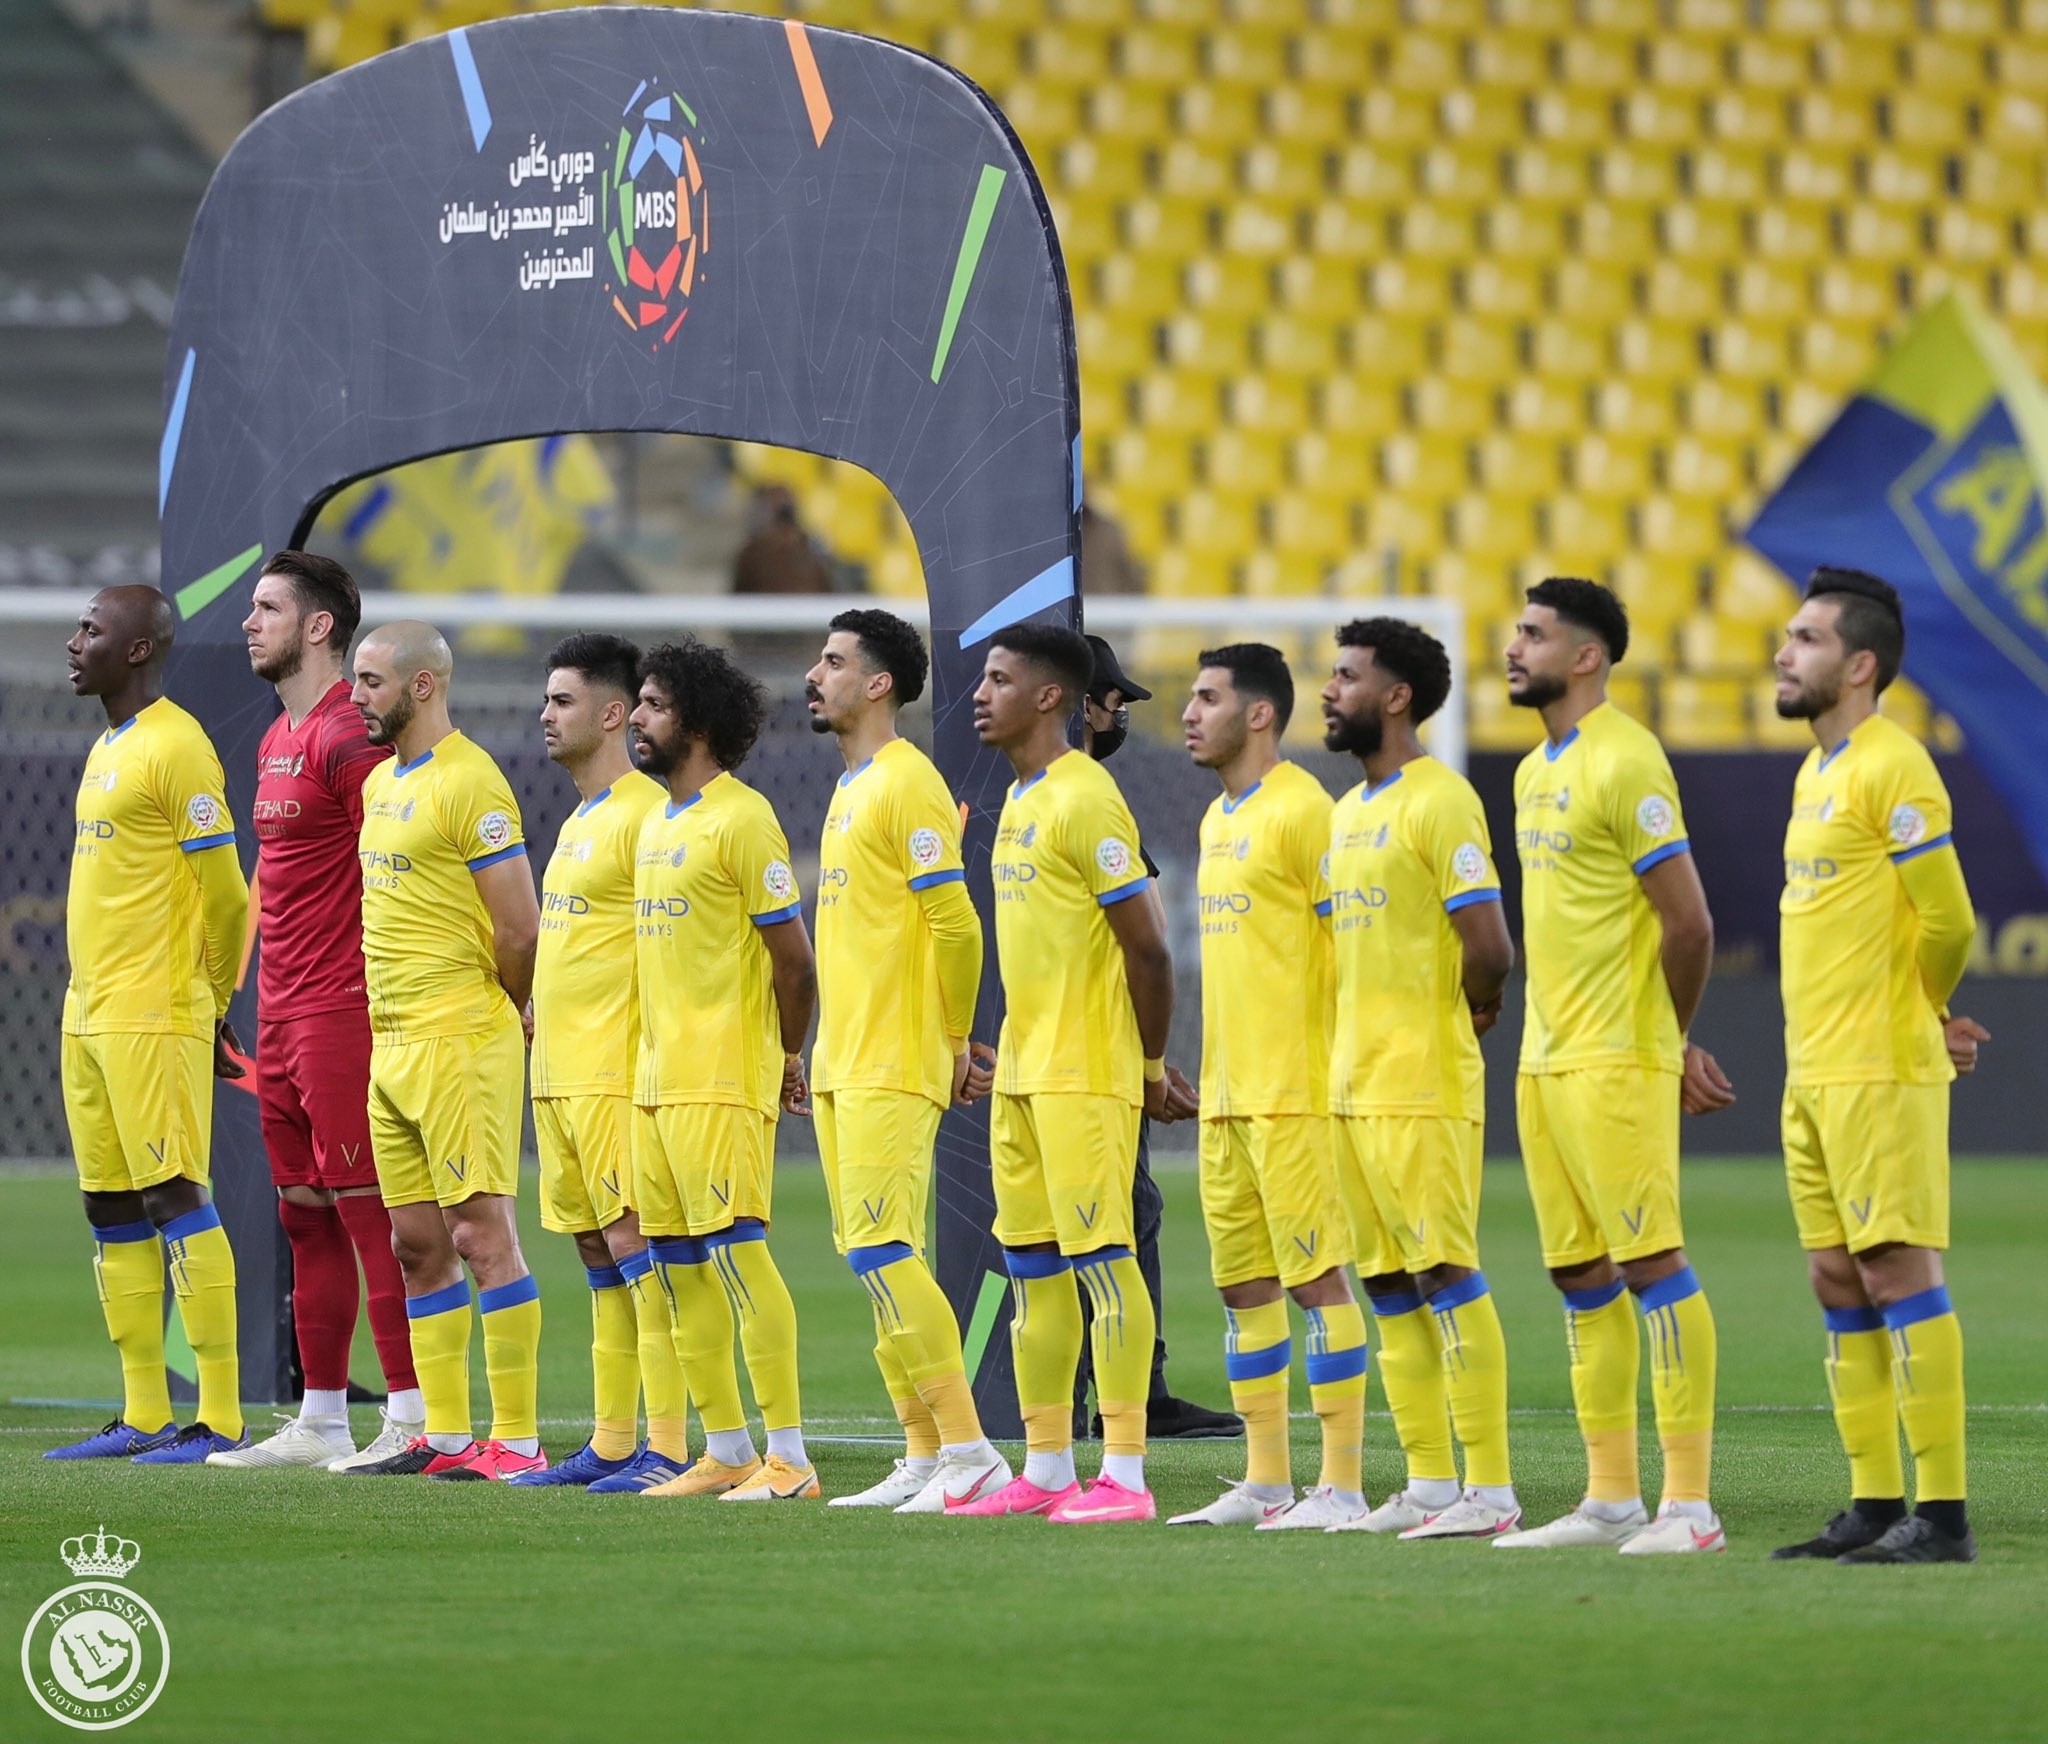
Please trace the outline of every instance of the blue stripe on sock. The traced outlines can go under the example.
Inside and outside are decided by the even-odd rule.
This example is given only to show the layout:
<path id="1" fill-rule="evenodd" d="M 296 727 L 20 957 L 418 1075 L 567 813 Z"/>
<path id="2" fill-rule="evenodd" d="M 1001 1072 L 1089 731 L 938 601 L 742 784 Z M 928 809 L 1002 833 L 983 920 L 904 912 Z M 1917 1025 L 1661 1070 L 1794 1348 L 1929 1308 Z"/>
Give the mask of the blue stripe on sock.
<path id="1" fill-rule="evenodd" d="M 625 1283 L 630 1286 L 653 1270 L 654 1258 L 651 1251 L 643 1250 L 617 1261 L 617 1269 Z"/>
<path id="2" fill-rule="evenodd" d="M 614 1264 L 598 1267 L 585 1267 L 589 1288 L 595 1291 L 625 1287 L 627 1280 L 621 1265 Z"/>
<path id="3" fill-rule="evenodd" d="M 1618 1278 L 1608 1284 L 1583 1290 L 1563 1292 L 1565 1303 L 1572 1310 L 1579 1313 L 1589 1313 L 1606 1307 L 1621 1296 L 1625 1288 L 1624 1282 Z"/>
<path id="4" fill-rule="evenodd" d="M 1292 1365 L 1292 1342 L 1291 1337 L 1275 1345 L 1248 1352 L 1230 1350 L 1226 1352 L 1226 1376 L 1232 1382 L 1258 1379 L 1284 1372 Z"/>
<path id="5" fill-rule="evenodd" d="M 111 1226 L 93 1226 L 93 1234 L 96 1242 L 103 1245 L 125 1244 L 157 1240 L 159 1233 L 155 1224 L 147 1219 L 135 1222 Z"/>
<path id="6" fill-rule="evenodd" d="M 407 1299 L 406 1307 L 408 1319 L 426 1318 L 453 1311 L 467 1310 L 470 1302 L 469 1285 L 465 1282 L 459 1282 L 441 1290 Z"/>
<path id="7" fill-rule="evenodd" d="M 863 1276 L 914 1257 L 914 1250 L 909 1244 L 900 1242 L 852 1248 L 846 1256 L 849 1265 L 854 1272 Z"/>
<path id="8" fill-rule="evenodd" d="M 1415 1292 L 1401 1292 L 1396 1294 L 1367 1296 L 1376 1317 L 1389 1318 L 1419 1311 L 1425 1306 L 1422 1296 Z"/>
<path id="9" fill-rule="evenodd" d="M 538 1300 L 539 1294 L 537 1282 L 530 1274 L 506 1284 L 481 1292 L 479 1296 L 479 1310 L 486 1315 Z"/>
<path id="10" fill-rule="evenodd" d="M 1450 1284 L 1429 1298 L 1429 1305 L 1437 1312 L 1444 1313 L 1473 1302 L 1489 1293 L 1489 1284 L 1483 1272 L 1475 1272 L 1468 1277 Z"/>
<path id="11" fill-rule="evenodd" d="M 1306 1365 L 1308 1379 L 1311 1386 L 1347 1381 L 1365 1375 L 1368 1364 L 1368 1349 L 1362 1344 L 1351 1349 L 1309 1354 Z"/>
<path id="12" fill-rule="evenodd" d="M 222 1220 L 217 1206 L 210 1202 L 184 1214 L 162 1226 L 162 1236 L 167 1241 L 185 1240 L 207 1229 L 222 1227 Z"/>
<path id="13" fill-rule="evenodd" d="M 1037 1252 L 1005 1250 L 1005 1264 L 1009 1275 L 1014 1279 L 1049 1278 L 1069 1272 L 1073 1266 L 1067 1256 L 1054 1252 Z"/>
<path id="14" fill-rule="evenodd" d="M 1898 1332 L 1918 1323 L 1950 1314 L 1954 1311 L 1946 1286 L 1935 1286 L 1887 1306 L 1882 1311 L 1883 1324 L 1893 1332 Z"/>
<path id="15" fill-rule="evenodd" d="M 705 1249 L 710 1250 L 750 1241 L 766 1241 L 765 1226 L 760 1219 L 736 1219 L 727 1229 L 710 1234 L 702 1238 Z"/>
<path id="16" fill-rule="evenodd" d="M 700 1265 L 708 1262 L 709 1254 L 704 1239 L 691 1237 L 663 1237 L 650 1240 L 649 1252 L 657 1263 L 670 1266 Z"/>
<path id="17" fill-rule="evenodd" d="M 1689 1265 L 1674 1273 L 1649 1285 L 1639 1293 L 1638 1300 L 1641 1309 L 1646 1313 L 1670 1306 L 1700 1292 L 1701 1286 L 1696 1274 Z"/>
<path id="18" fill-rule="evenodd" d="M 1840 1334 L 1871 1332 L 1882 1330 L 1885 1324 L 1884 1314 L 1876 1307 L 1824 1308 L 1823 1313 L 1825 1328 L 1829 1333 Z"/>

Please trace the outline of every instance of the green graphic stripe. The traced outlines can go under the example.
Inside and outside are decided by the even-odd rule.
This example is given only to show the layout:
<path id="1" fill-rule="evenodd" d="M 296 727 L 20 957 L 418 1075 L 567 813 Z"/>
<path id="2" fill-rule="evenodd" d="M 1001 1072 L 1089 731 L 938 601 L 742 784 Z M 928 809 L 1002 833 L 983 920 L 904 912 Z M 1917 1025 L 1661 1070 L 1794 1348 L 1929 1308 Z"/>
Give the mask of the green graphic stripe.
<path id="1" fill-rule="evenodd" d="M 963 1351 L 965 1372 L 971 1386 L 979 1372 L 987 1344 L 992 1334 L 1006 1288 L 1006 1280 L 1001 1274 L 990 1272 L 985 1274 L 976 1299 Z"/>
<path id="2" fill-rule="evenodd" d="M 190 620 L 232 586 L 263 554 L 264 546 L 256 544 L 179 589 L 174 597 L 174 603 L 181 618 Z"/>
<path id="3" fill-rule="evenodd" d="M 631 180 L 625 180 L 618 185 L 619 224 L 626 246 L 630 248 L 635 245 L 634 205 L 635 183 Z"/>
<path id="4" fill-rule="evenodd" d="M 699 124 L 698 116 L 692 107 L 677 93 L 672 92 L 672 97 L 675 103 L 681 110 L 692 128 L 697 128 Z"/>
<path id="5" fill-rule="evenodd" d="M 957 325 L 988 234 L 996 203 L 1007 177 L 1005 171 L 989 164 L 983 166 L 956 263 L 931 371 L 932 382 L 939 382 L 953 342 Z"/>
<path id="6" fill-rule="evenodd" d="M 617 144 L 613 174 L 615 180 L 624 180 L 626 159 L 630 143 L 630 133 L 621 127 Z"/>

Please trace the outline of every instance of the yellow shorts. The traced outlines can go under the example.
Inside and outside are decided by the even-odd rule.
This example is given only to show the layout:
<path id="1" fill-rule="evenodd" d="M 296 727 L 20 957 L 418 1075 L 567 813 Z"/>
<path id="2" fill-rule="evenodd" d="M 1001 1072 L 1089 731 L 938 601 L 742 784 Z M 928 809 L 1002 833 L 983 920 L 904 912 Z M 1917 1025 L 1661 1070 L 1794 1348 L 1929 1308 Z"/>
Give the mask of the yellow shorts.
<path id="1" fill-rule="evenodd" d="M 835 1248 L 843 1256 L 849 1249 L 901 1243 L 923 1253 L 936 1137 L 942 1110 L 927 1097 L 886 1089 L 852 1089 L 815 1094 L 813 1119 L 831 1210 Z"/>
<path id="2" fill-rule="evenodd" d="M 1444 1264 L 1478 1268 L 1477 1227 L 1483 1157 L 1483 1123 L 1456 1117 L 1388 1114 L 1332 1117 L 1337 1179 L 1349 1220 L 1358 1273 L 1367 1278 L 1403 1272 L 1419 1273 Z"/>
<path id="3" fill-rule="evenodd" d="M 1328 1120 L 1320 1116 L 1282 1115 L 1207 1119 L 1200 1122 L 1199 1171 L 1201 1206 L 1211 1250 L 1212 1278 L 1219 1288 L 1272 1277 L 1291 1289 L 1350 1259 L 1350 1230 L 1338 1191 Z"/>
<path id="4" fill-rule="evenodd" d="M 1012 1096 L 996 1093 L 990 1118 L 990 1154 L 996 1212 L 994 1235 L 1008 1248 L 1056 1241 L 1060 1252 L 1074 1256 L 1113 1246 L 1134 1247 L 1132 1196 L 1141 1110 L 1119 1098 L 1075 1093 Z"/>
<path id="5" fill-rule="evenodd" d="M 637 1107 L 635 1111 L 633 1153 L 634 1199 L 643 1233 L 650 1237 L 697 1236 L 720 1232 L 742 1218 L 770 1222 L 776 1115 L 729 1104 L 687 1103 Z"/>
<path id="6" fill-rule="evenodd" d="M 96 1193 L 134 1191 L 180 1177 L 205 1185 L 210 1177 L 213 1046 L 208 1040 L 175 1034 L 66 1033 L 61 1037 L 60 1070 L 64 1105 L 82 1191 Z"/>
<path id="7" fill-rule="evenodd" d="M 1516 1104 L 1521 1147 L 1546 1267 L 1567 1269 L 1607 1255 L 1618 1261 L 1644 1257 L 1684 1245 L 1679 1205 L 1679 1076 L 1621 1065 L 1550 1074 L 1521 1074 L 1517 1079 Z"/>
<path id="8" fill-rule="evenodd" d="M 592 1232 L 606 1228 L 632 1207 L 632 1150 L 634 1106 L 629 1098 L 609 1095 L 533 1099 L 532 1109 L 540 1166 L 540 1220 L 544 1229 L 562 1233 Z"/>
<path id="9" fill-rule="evenodd" d="M 1780 1113 L 1790 1195 L 1803 1248 L 1845 1247 L 1855 1253 L 1889 1242 L 1944 1251 L 1949 1246 L 1949 1085 L 1849 1084 L 1785 1088 Z"/>
<path id="10" fill-rule="evenodd" d="M 524 1088 L 524 1049 L 520 1023 L 508 1007 L 503 1021 L 482 1032 L 393 1043 L 377 1037 L 373 1042 L 369 1089 L 369 1126 L 380 1192 L 387 1207 L 432 1202 L 448 1207 L 484 1193 L 516 1197 Z"/>

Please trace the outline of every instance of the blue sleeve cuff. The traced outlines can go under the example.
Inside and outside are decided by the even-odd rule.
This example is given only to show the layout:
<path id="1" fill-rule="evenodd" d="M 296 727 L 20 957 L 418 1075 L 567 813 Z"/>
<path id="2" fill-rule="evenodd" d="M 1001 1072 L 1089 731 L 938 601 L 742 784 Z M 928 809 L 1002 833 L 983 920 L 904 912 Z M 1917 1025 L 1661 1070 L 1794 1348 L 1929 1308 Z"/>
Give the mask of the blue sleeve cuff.
<path id="1" fill-rule="evenodd" d="M 753 923 L 758 927 L 766 927 L 782 923 L 799 917 L 801 912 L 801 903 L 792 903 L 783 908 L 750 916 Z"/>
<path id="2" fill-rule="evenodd" d="M 1128 884 L 1098 895 L 1097 900 L 1099 906 L 1106 907 L 1122 902 L 1140 894 L 1150 886 L 1151 880 L 1148 876 L 1142 876 Z"/>
<path id="3" fill-rule="evenodd" d="M 1313 905 L 1315 912 L 1322 917 L 1329 917 L 1333 911 L 1333 899 L 1325 899 Z"/>
<path id="4" fill-rule="evenodd" d="M 526 855 L 528 849 L 522 842 L 480 857 L 467 861 L 468 868 L 474 873 L 510 859 Z"/>
<path id="5" fill-rule="evenodd" d="M 1905 863 L 1922 855 L 1953 844 L 1952 833 L 1945 833 L 1937 837 L 1891 854 L 1890 858 L 1895 865 Z"/>
<path id="6" fill-rule="evenodd" d="M 180 844 L 181 850 L 188 854 L 225 845 L 232 845 L 236 838 L 232 831 L 189 840 Z"/>
<path id="7" fill-rule="evenodd" d="M 1445 900 L 1444 907 L 1446 912 L 1451 913 L 1478 903 L 1502 901 L 1502 895 L 1498 888 L 1489 887 L 1465 892 Z"/>
<path id="8" fill-rule="evenodd" d="M 907 886 L 913 891 L 920 891 L 948 883 L 965 881 L 965 869 L 953 868 L 936 871 L 911 878 Z"/>
<path id="9" fill-rule="evenodd" d="M 1633 863 L 1632 870 L 1638 876 L 1666 860 L 1680 854 L 1689 852 L 1689 840 L 1684 837 L 1651 851 Z"/>

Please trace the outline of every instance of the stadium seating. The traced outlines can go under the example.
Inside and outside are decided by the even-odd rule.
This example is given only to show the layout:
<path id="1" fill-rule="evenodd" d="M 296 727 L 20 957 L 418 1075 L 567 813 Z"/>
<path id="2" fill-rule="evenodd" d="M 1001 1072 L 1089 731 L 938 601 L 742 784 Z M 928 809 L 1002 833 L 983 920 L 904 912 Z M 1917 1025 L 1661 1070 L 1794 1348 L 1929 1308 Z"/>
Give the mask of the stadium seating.
<path id="1" fill-rule="evenodd" d="M 1507 577 L 1552 568 L 1608 578 L 1646 615 L 1639 697 L 1674 744 L 1781 743 L 1757 664 L 1789 597 L 1735 543 L 1748 515 L 1921 302 L 1956 283 L 1982 295 L 2036 362 L 2048 364 L 2048 274 L 2033 262 L 2048 234 L 2035 211 L 2048 183 L 2048 7 L 2037 0 L 1057 0 L 793 0 L 796 17 L 887 34 L 958 65 L 1000 100 L 1047 181 L 1075 289 L 1090 489 L 1123 520 L 1157 590 L 1312 590 L 1362 541 L 1412 589 L 1443 586 L 1476 612 L 1475 647 L 1496 644 L 1515 601 Z M 518 8 L 515 0 L 259 0 L 273 25 L 305 30 L 310 63 L 323 71 L 432 32 Z M 813 523 L 892 592 L 915 581 L 906 532 L 866 474 L 816 478 Z M 1474 742 L 1521 742 L 1527 728 L 1490 707 L 1474 709 Z M 796 477 L 785 456 L 748 450 L 744 473 Z"/>

